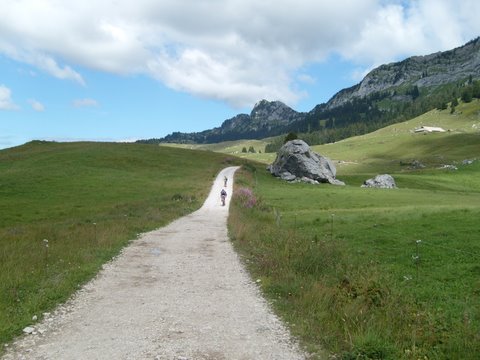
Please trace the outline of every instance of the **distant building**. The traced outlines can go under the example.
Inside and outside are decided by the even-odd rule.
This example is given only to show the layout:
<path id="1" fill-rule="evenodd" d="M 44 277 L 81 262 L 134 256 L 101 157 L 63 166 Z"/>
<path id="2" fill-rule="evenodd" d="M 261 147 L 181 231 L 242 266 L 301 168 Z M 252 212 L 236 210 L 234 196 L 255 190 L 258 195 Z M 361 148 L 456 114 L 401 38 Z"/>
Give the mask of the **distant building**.
<path id="1" fill-rule="evenodd" d="M 417 128 L 414 130 L 416 133 L 420 133 L 420 132 L 424 133 L 441 132 L 445 132 L 447 131 L 440 127 L 420 126 L 422 127 Z"/>

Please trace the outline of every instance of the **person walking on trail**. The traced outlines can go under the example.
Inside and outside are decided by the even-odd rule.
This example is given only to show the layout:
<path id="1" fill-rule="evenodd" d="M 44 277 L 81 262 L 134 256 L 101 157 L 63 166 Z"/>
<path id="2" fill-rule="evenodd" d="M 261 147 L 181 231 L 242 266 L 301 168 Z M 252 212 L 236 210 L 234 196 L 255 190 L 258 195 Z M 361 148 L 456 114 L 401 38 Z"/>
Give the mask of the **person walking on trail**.
<path id="1" fill-rule="evenodd" d="M 228 179 L 226 175 L 224 178 L 224 187 L 227 187 L 227 183 Z"/>
<path id="2" fill-rule="evenodd" d="M 222 206 L 225 206 L 225 201 L 227 194 L 227 193 L 224 188 L 223 190 L 222 188 L 221 192 L 220 196 L 221 195 Z"/>

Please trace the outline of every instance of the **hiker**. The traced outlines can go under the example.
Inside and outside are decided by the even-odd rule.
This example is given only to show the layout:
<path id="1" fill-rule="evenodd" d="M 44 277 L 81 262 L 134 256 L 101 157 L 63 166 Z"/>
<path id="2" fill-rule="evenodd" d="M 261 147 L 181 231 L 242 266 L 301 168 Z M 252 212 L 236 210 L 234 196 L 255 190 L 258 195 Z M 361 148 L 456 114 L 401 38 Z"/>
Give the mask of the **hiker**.
<path id="1" fill-rule="evenodd" d="M 228 179 L 226 175 L 224 178 L 224 187 L 227 187 L 227 183 Z"/>
<path id="2" fill-rule="evenodd" d="M 225 206 L 225 201 L 227 194 L 224 188 L 223 190 L 222 188 L 221 192 L 221 196 L 222 206 Z"/>

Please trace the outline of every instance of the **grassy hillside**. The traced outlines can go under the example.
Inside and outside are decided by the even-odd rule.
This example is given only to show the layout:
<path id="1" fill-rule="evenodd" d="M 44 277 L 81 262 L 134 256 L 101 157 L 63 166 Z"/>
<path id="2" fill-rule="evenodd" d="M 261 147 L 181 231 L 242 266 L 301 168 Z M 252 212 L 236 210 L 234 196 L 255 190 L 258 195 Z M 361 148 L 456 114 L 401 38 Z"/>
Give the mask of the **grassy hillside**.
<path id="1" fill-rule="evenodd" d="M 264 292 L 306 347 L 321 359 L 333 354 L 340 359 L 476 359 L 480 351 L 480 231 L 478 223 L 480 216 L 480 123 L 478 104 L 462 104 L 458 110 L 464 113 L 452 116 L 446 112 L 431 112 L 408 122 L 383 129 L 371 134 L 315 148 L 319 152 L 335 159 L 347 162 L 339 164 L 339 178 L 348 184 L 343 187 L 327 185 L 289 184 L 274 178 L 265 171 L 264 165 L 251 165 L 240 172 L 229 222 L 231 237 L 255 277 L 259 279 Z M 398 190 L 360 188 L 360 184 L 370 176 L 388 171 L 397 180 Z M 449 133 L 421 135 L 410 132 L 421 124 L 451 129 Z M 404 163 L 414 159 L 423 162 L 428 168 L 410 171 Z M 458 170 L 437 170 L 439 164 L 457 164 Z M 463 159 L 477 159 L 473 164 L 461 165 Z"/>
<path id="2" fill-rule="evenodd" d="M 246 159 L 267 163 L 273 161 L 275 154 L 264 152 L 265 146 L 270 142 L 269 138 L 261 140 L 245 140 L 229 141 L 213 144 L 177 144 L 167 143 L 161 144 L 162 146 L 209 151 L 218 152 Z M 252 146 L 256 153 L 247 152 L 245 153 L 241 151 L 244 148 L 248 150 Z"/>
<path id="3" fill-rule="evenodd" d="M 254 189 L 254 200 L 233 203 L 230 228 L 233 239 L 279 311 L 310 350 L 342 354 L 344 359 L 391 358 L 469 358 L 480 351 L 479 275 L 480 237 L 477 224 L 480 213 L 480 167 L 478 161 L 471 165 L 461 165 L 462 159 L 480 159 L 480 102 L 457 106 L 457 113 L 433 111 L 410 121 L 385 128 L 370 134 L 316 147 L 316 151 L 338 161 L 338 177 L 347 183 L 346 187 L 295 185 L 283 183 L 267 174 L 264 165 L 273 161 L 275 154 L 264 154 L 265 140 L 192 146 L 206 151 L 135 144 L 65 143 L 33 142 L 20 147 L 0 151 L 0 343 L 6 342 L 32 322 L 32 315 L 39 316 L 64 300 L 139 233 L 161 226 L 200 207 L 214 177 L 235 155 L 263 162 L 247 166 L 236 184 Z M 393 191 L 360 189 L 359 185 L 368 177 L 383 172 L 392 173 L 401 189 Z M 422 125 L 440 126 L 451 131 L 443 134 L 413 134 L 413 129 Z M 406 164 L 416 159 L 428 166 L 423 170 L 409 170 Z M 437 170 L 438 165 L 456 163 L 458 171 Z M 242 148 L 252 146 L 258 153 L 242 153 Z"/>
<path id="4" fill-rule="evenodd" d="M 466 159 L 480 158 L 480 100 L 475 100 L 470 103 L 461 103 L 454 114 L 450 114 L 450 110 L 433 110 L 411 120 L 386 127 L 369 134 L 351 138 L 332 144 L 313 146 L 314 150 L 326 156 L 339 161 L 338 170 L 339 174 L 370 172 L 379 168 L 385 172 L 391 171 L 408 170 L 408 164 L 414 160 L 418 160 L 428 167 L 436 167 L 446 164 L 458 163 Z M 430 126 L 441 127 L 448 131 L 445 133 L 414 133 L 415 129 L 422 126 Z"/>
<path id="5" fill-rule="evenodd" d="M 405 122 L 392 125 L 362 136 L 355 137 L 329 144 L 313 146 L 313 149 L 319 153 L 339 162 L 336 167 L 340 175 L 349 173 L 368 172 L 382 166 L 385 172 L 390 169 L 394 171 L 407 168 L 407 164 L 413 160 L 418 160 L 428 167 L 433 167 L 449 163 L 461 161 L 479 154 L 480 108 L 480 100 L 476 99 L 469 103 L 460 103 L 453 115 L 449 110 L 432 110 L 420 116 Z M 264 152 L 265 147 L 273 139 L 243 140 L 224 142 L 216 144 L 163 144 L 169 146 L 218 152 L 233 155 L 267 164 L 274 161 L 276 154 Z M 414 130 L 422 125 L 441 127 L 448 131 L 447 133 L 436 133 L 428 134 L 414 133 Z M 242 153 L 243 148 L 249 149 L 251 145 L 257 153 Z M 462 145 L 460 151 L 458 144 Z"/>
<path id="6" fill-rule="evenodd" d="M 138 144 L 33 142 L 19 147 L 0 151 L 0 269 L 0 345 L 22 332 L 22 328 L 32 323 L 34 314 L 39 317 L 68 296 L 97 272 L 102 264 L 117 254 L 121 248 L 140 233 L 166 224 L 178 217 L 197 209 L 203 202 L 218 171 L 227 165 L 225 155 L 209 152 L 202 152 Z"/>

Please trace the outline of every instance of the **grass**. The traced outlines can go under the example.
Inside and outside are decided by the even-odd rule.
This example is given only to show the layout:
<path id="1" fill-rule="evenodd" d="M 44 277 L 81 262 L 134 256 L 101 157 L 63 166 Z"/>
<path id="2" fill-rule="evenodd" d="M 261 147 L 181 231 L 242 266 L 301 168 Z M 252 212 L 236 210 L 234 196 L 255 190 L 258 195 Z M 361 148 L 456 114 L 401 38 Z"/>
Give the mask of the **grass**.
<path id="1" fill-rule="evenodd" d="M 464 115 L 453 116 L 436 111 L 405 123 L 386 128 L 370 134 L 315 148 L 318 152 L 344 162 L 339 164 L 338 177 L 348 185 L 341 187 L 327 185 L 287 184 L 266 173 L 264 164 L 251 164 L 238 173 L 236 193 L 242 188 L 253 190 L 255 207 L 246 207 L 244 201 L 234 194 L 229 222 L 229 231 L 233 242 L 255 279 L 260 279 L 263 292 L 314 358 L 359 359 L 477 359 L 480 350 L 480 230 L 478 223 L 480 212 L 480 146 L 478 129 L 472 125 L 480 124 L 478 104 L 462 104 Z M 365 179 L 386 171 L 393 175 L 399 188 L 394 190 L 359 188 Z M 414 135 L 409 131 L 423 122 L 427 125 L 442 126 L 453 130 L 445 134 Z M 400 162 L 414 159 L 424 162 L 427 167 L 421 170 L 410 170 Z M 458 170 L 439 170 L 439 164 L 457 164 Z M 462 159 L 476 159 L 472 165 L 462 165 Z"/>
<path id="2" fill-rule="evenodd" d="M 480 284 L 479 280 L 480 236 L 478 221 L 480 214 L 480 166 L 478 162 L 455 173 L 425 174 L 426 184 L 421 175 L 413 175 L 415 187 L 392 190 L 365 189 L 355 186 L 338 187 L 285 184 L 267 174 L 261 165 L 256 170 L 254 178 L 244 170 L 240 184 L 255 189 L 258 205 L 248 209 L 234 200 L 229 226 L 232 240 L 256 278 L 260 278 L 264 292 L 306 347 L 320 358 L 327 352 L 348 359 L 424 359 L 473 359 L 480 350 Z M 463 177 L 465 172 L 477 178 L 471 186 L 447 188 L 454 177 Z M 430 177 L 434 175 L 443 180 L 438 188 L 430 185 Z"/>
<path id="3" fill-rule="evenodd" d="M 456 162 L 463 160 L 467 153 L 474 154 L 478 152 L 480 121 L 480 100 L 476 99 L 470 103 L 460 103 L 455 114 L 450 114 L 450 109 L 441 111 L 437 110 L 430 111 L 418 117 L 402 123 L 398 123 L 378 130 L 372 133 L 343 140 L 336 143 L 314 146 L 315 151 L 334 160 L 341 161 L 336 165 L 340 174 L 355 174 L 375 171 L 379 166 L 389 171 L 397 171 L 407 167 L 400 162 L 408 163 L 415 159 L 420 160 L 428 167 L 434 167 L 439 166 L 449 161 Z M 167 146 L 219 152 L 267 164 L 274 161 L 276 154 L 264 152 L 264 148 L 272 140 L 267 138 L 262 140 L 244 140 L 230 141 L 213 144 L 162 144 Z M 425 134 L 414 133 L 414 129 L 423 125 L 441 127 L 449 133 L 439 133 Z M 255 147 L 256 153 L 241 153 L 243 147 L 247 149 L 251 146 Z M 461 148 L 456 148 L 459 143 L 463 144 Z"/>
<path id="4" fill-rule="evenodd" d="M 65 300 L 139 233 L 156 228 L 198 208 L 206 196 L 215 175 L 232 161 L 231 155 L 241 155 L 263 163 L 248 163 L 238 175 L 235 186 L 247 188 L 232 204 L 229 228 L 234 244 L 255 276 L 261 279 L 262 289 L 308 350 L 320 358 L 332 355 L 343 359 L 473 359 L 480 351 L 480 236 L 478 222 L 480 211 L 480 161 L 470 165 L 460 165 L 463 159 L 479 158 L 479 105 L 478 101 L 458 106 L 456 113 L 433 111 L 415 119 L 370 134 L 316 147 L 317 151 L 338 161 L 338 177 L 348 184 L 344 187 L 286 184 L 270 176 L 263 165 L 273 160 L 274 154 L 241 154 L 241 148 L 265 146 L 260 142 L 234 142 L 202 147 L 203 151 L 135 144 L 70 143 L 33 142 L 20 147 L 0 151 L 0 344 L 8 342 L 37 316 Z M 393 174 L 400 189 L 394 190 L 360 189 L 360 184 L 367 178 L 387 171 Z M 441 126 L 452 131 L 445 134 L 418 135 L 410 132 L 419 125 Z M 414 159 L 423 162 L 428 168 L 412 172 L 405 164 Z M 458 171 L 435 169 L 442 164 L 458 164 Z"/>
<path id="5" fill-rule="evenodd" d="M 8 342 L 26 326 L 32 323 L 32 317 L 36 315 L 41 318 L 42 314 L 68 298 L 78 287 L 94 276 L 103 264 L 119 253 L 120 249 L 140 233 L 165 225 L 174 219 L 197 209 L 203 202 L 218 171 L 232 160 L 221 154 L 135 144 L 32 142 L 19 147 L 0 151 L 0 274 L 0 344 Z"/>
<path id="6" fill-rule="evenodd" d="M 161 145 L 164 146 L 182 148 L 219 152 L 241 158 L 265 163 L 272 162 L 276 155 L 272 153 L 265 153 L 265 146 L 270 142 L 269 138 L 261 140 L 246 140 L 228 141 L 212 144 L 176 144 L 166 143 Z M 246 153 L 242 152 L 243 147 L 248 150 L 252 146 L 256 152 L 254 153 Z"/>
<path id="7" fill-rule="evenodd" d="M 386 127 L 372 133 L 343 140 L 333 144 L 314 146 L 313 149 L 323 155 L 340 162 L 337 166 L 338 174 L 351 174 L 368 173 L 381 168 L 385 172 L 406 170 L 409 165 L 404 165 L 416 160 L 421 161 L 427 168 L 434 168 L 446 164 L 458 163 L 466 159 L 470 159 L 480 155 L 480 101 L 476 100 L 470 103 L 462 103 L 457 107 L 458 111 L 455 115 L 450 114 L 450 110 L 433 110 L 411 120 Z M 414 133 L 414 129 L 423 126 L 437 126 L 446 129 L 447 133 L 432 133 L 428 134 Z"/>

